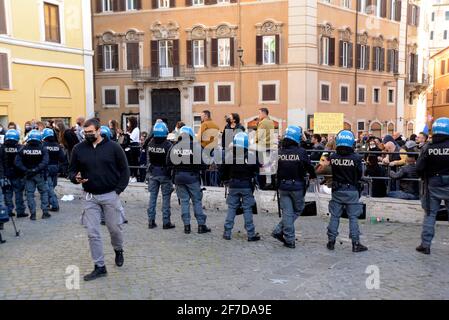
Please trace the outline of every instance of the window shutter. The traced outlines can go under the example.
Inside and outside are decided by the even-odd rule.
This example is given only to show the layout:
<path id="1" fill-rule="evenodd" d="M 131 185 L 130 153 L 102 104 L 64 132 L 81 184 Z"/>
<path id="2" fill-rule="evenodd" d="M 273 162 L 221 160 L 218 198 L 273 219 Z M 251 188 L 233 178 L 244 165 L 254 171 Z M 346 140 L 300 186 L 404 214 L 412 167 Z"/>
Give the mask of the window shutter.
<path id="1" fill-rule="evenodd" d="M 399 22 L 401 21 L 402 2 L 403 1 L 398 0 L 396 3 L 396 12 L 395 17 L 396 15 L 396 21 Z"/>
<path id="2" fill-rule="evenodd" d="M 394 50 L 394 73 L 399 73 L 399 52 L 396 50 Z"/>
<path id="3" fill-rule="evenodd" d="M 412 15 L 413 11 L 412 8 L 413 6 L 407 2 L 407 22 L 410 26 L 412 23 Z"/>
<path id="4" fill-rule="evenodd" d="M 335 64 L 335 38 L 329 38 L 329 64 L 330 66 L 334 66 Z"/>
<path id="5" fill-rule="evenodd" d="M 370 46 L 366 46 L 366 53 L 365 66 L 365 70 L 369 70 L 370 56 Z"/>
<path id="6" fill-rule="evenodd" d="M 179 40 L 173 40 L 173 64 L 175 68 L 175 70 L 179 70 L 180 59 L 179 54 Z"/>
<path id="7" fill-rule="evenodd" d="M 170 0 L 170 8 L 175 8 L 176 6 L 176 0 Z"/>
<path id="8" fill-rule="evenodd" d="M 96 13 L 101 13 L 103 11 L 102 4 L 102 0 L 96 0 Z M 2 8 L 1 7 L 1 2 L 2 2 L 4 1 L 0 1 L 0 16 L 2 16 L 1 13 Z"/>
<path id="9" fill-rule="evenodd" d="M 112 46 L 113 50 L 113 57 L 112 66 L 117 72 L 119 69 L 119 46 L 117 44 Z"/>
<path id="10" fill-rule="evenodd" d="M 380 71 L 383 72 L 385 71 L 385 49 L 383 48 L 381 48 L 380 55 Z"/>
<path id="11" fill-rule="evenodd" d="M 140 68 L 139 61 L 139 43 L 127 43 L 127 69 L 130 70 L 135 70 Z"/>
<path id="12" fill-rule="evenodd" d="M 158 41 L 151 41 L 151 45 L 150 43 L 151 49 L 151 73 L 152 77 L 158 77 L 159 75 L 159 50 Z"/>
<path id="13" fill-rule="evenodd" d="M 351 43 L 349 43 L 348 48 L 348 68 L 353 68 L 353 44 Z"/>
<path id="14" fill-rule="evenodd" d="M 239 1 L 237 0 L 230 0 L 230 3 L 237 3 Z"/>
<path id="15" fill-rule="evenodd" d="M 235 56 L 234 52 L 235 48 L 234 38 L 230 38 L 230 66 L 232 66 L 232 68 L 235 64 Z"/>
<path id="16" fill-rule="evenodd" d="M 211 63 L 212 67 L 217 67 L 218 65 L 218 39 L 212 39 L 211 44 Z"/>
<path id="17" fill-rule="evenodd" d="M 118 11 L 116 12 L 125 11 L 126 9 L 126 0 L 113 0 L 113 11 Z"/>
<path id="18" fill-rule="evenodd" d="M 97 70 L 100 71 L 104 71 L 104 65 L 103 52 L 104 46 L 98 44 L 96 52 L 97 60 Z"/>
<path id="19" fill-rule="evenodd" d="M 418 80 L 418 69 L 419 57 L 416 53 L 416 55 L 414 55 L 414 68 L 413 72 L 414 78 L 414 82 L 417 82 Z"/>
<path id="20" fill-rule="evenodd" d="M 192 6 L 192 0 L 185 0 L 185 6 L 187 7 Z"/>
<path id="21" fill-rule="evenodd" d="M 373 53 L 372 58 L 373 56 L 372 63 L 372 71 L 379 71 L 377 70 L 376 69 L 376 62 L 378 58 L 377 49 L 376 51 L 377 47 L 373 47 Z"/>
<path id="22" fill-rule="evenodd" d="M 392 51 L 393 50 L 389 49 L 387 51 L 387 67 L 386 71 L 389 72 L 393 71 L 392 70 L 392 65 L 391 67 L 392 61 Z"/>
<path id="23" fill-rule="evenodd" d="M 275 55 L 276 57 L 276 64 L 280 64 L 280 35 L 276 35 L 275 38 L 276 51 Z"/>
<path id="24" fill-rule="evenodd" d="M 418 6 L 416 6 L 416 26 L 419 26 L 420 24 L 420 7 Z"/>
<path id="25" fill-rule="evenodd" d="M 386 18 L 387 16 L 387 0 L 382 0 L 381 3 L 381 16 L 382 18 Z"/>
<path id="26" fill-rule="evenodd" d="M 358 44 L 356 46 L 356 67 L 357 69 L 361 69 L 361 46 L 362 45 Z"/>
<path id="27" fill-rule="evenodd" d="M 159 5 L 158 7 L 158 0 L 152 0 L 152 9 L 158 9 Z"/>
<path id="28" fill-rule="evenodd" d="M 189 40 L 187 40 L 186 43 L 186 63 L 188 68 L 192 68 L 193 64 L 193 45 L 193 41 Z"/>
<path id="29" fill-rule="evenodd" d="M 10 89 L 9 76 L 8 56 L 4 53 L 0 53 L 0 89 Z"/>
<path id="30" fill-rule="evenodd" d="M 343 49 L 344 43 L 341 39 L 339 42 L 339 67 L 343 67 L 343 57 L 344 59 L 343 53 Z"/>
<path id="31" fill-rule="evenodd" d="M 205 5 L 212 5 L 217 4 L 217 0 L 205 0 Z"/>
<path id="32" fill-rule="evenodd" d="M 262 65 L 263 63 L 263 36 L 256 36 L 256 64 L 258 65 Z"/>
<path id="33" fill-rule="evenodd" d="M 137 10 L 141 10 L 142 8 L 142 0 L 137 0 L 136 3 L 136 8 Z"/>
<path id="34" fill-rule="evenodd" d="M 207 67 L 208 65 L 208 55 L 207 44 L 207 40 L 205 40 L 207 39 L 203 40 L 204 46 L 204 66 Z"/>

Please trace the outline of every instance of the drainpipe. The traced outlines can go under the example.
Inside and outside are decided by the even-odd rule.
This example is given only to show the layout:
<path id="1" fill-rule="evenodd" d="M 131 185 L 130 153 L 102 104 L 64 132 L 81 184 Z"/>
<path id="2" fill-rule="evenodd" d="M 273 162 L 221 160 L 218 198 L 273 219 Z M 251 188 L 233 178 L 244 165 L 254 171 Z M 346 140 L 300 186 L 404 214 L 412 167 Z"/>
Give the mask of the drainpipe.
<path id="1" fill-rule="evenodd" d="M 356 12 L 355 27 L 355 38 L 354 49 L 356 53 L 355 56 L 355 61 L 353 61 L 353 64 L 355 68 L 354 79 L 355 84 L 354 87 L 354 106 L 357 106 L 357 95 L 358 77 L 358 73 L 357 62 L 359 58 L 359 51 L 357 50 L 358 38 L 358 33 L 359 27 L 358 29 L 359 12 L 360 8 L 358 6 L 358 1 L 357 4 Z"/>
<path id="2" fill-rule="evenodd" d="M 242 34 L 241 27 L 242 27 L 241 20 L 241 0 L 238 0 L 238 27 L 239 33 L 238 31 L 239 36 L 238 43 L 238 50 L 242 49 L 241 48 L 242 42 L 242 37 L 241 39 Z M 241 107 L 242 103 L 242 83 L 241 64 L 241 58 L 239 57 L 238 65 L 239 83 L 239 99 L 238 107 Z M 240 55 L 240 54 L 241 53 L 237 54 Z"/>

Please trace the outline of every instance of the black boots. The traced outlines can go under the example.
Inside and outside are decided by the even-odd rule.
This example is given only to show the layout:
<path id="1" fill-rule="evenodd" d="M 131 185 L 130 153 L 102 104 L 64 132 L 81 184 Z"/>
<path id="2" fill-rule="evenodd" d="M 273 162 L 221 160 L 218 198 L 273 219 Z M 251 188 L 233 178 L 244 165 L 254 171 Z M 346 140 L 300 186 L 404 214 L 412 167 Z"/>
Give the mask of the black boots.
<path id="1" fill-rule="evenodd" d="M 58 207 L 53 207 L 49 210 L 52 212 L 59 212 L 60 210 L 60 208 Z"/>
<path id="2" fill-rule="evenodd" d="M 205 225 L 199 225 L 198 228 L 198 234 L 203 234 L 211 232 L 211 229 L 209 228 Z"/>
<path id="3" fill-rule="evenodd" d="M 0 230 L 4 230 L 4 224 L 2 223 L 0 223 Z"/>
<path id="4" fill-rule="evenodd" d="M 185 225 L 184 228 L 184 233 L 186 234 L 190 234 L 191 232 L 191 226 L 189 225 Z"/>
<path id="5" fill-rule="evenodd" d="M 430 252 L 430 247 L 426 247 L 421 244 L 421 245 L 416 248 L 416 251 L 419 252 L 423 254 L 430 255 L 431 251 Z"/>
<path id="6" fill-rule="evenodd" d="M 116 266 L 121 267 L 123 266 L 124 262 L 123 250 L 114 250 L 115 252 L 115 260 Z"/>
<path id="7" fill-rule="evenodd" d="M 255 242 L 260 240 L 261 238 L 259 234 L 258 233 L 253 236 L 251 237 L 248 237 L 248 242 Z"/>
<path id="8" fill-rule="evenodd" d="M 105 266 L 101 267 L 99 267 L 95 265 L 95 268 L 93 272 L 83 277 L 85 281 L 90 281 L 95 280 L 98 278 L 107 276 L 107 270 Z"/>
<path id="9" fill-rule="evenodd" d="M 30 218 L 30 220 L 35 221 L 36 219 L 36 213 L 31 213 Z"/>
<path id="10" fill-rule="evenodd" d="M 284 246 L 291 249 L 295 249 L 296 247 L 295 243 L 294 242 L 292 243 L 286 242 L 285 241 Z"/>
<path id="11" fill-rule="evenodd" d="M 29 216 L 29 214 L 25 213 L 18 213 L 17 216 L 17 218 L 25 218 Z"/>
<path id="12" fill-rule="evenodd" d="M 272 235 L 273 238 L 279 241 L 284 244 L 287 242 L 285 240 L 283 234 L 280 234 L 273 232 Z"/>
<path id="13" fill-rule="evenodd" d="M 367 247 L 363 245 L 360 242 L 356 241 L 358 242 L 353 242 L 352 247 L 352 252 L 357 253 L 367 251 L 368 249 Z"/>
<path id="14" fill-rule="evenodd" d="M 148 228 L 151 229 L 157 228 L 157 223 L 156 225 L 155 220 L 150 220 L 149 223 Z"/>
<path id="15" fill-rule="evenodd" d="M 51 218 L 51 216 L 48 212 L 44 212 L 42 216 L 42 219 L 47 219 Z"/>
<path id="16" fill-rule="evenodd" d="M 223 235 L 223 239 L 225 240 L 229 240 L 227 241 L 231 240 L 231 236 L 226 234 L 226 231 Z"/>
<path id="17" fill-rule="evenodd" d="M 331 251 L 335 250 L 335 245 L 336 241 L 329 241 L 327 244 L 327 249 Z"/>
<path id="18" fill-rule="evenodd" d="M 175 227 L 175 225 L 170 222 L 168 224 L 164 224 L 163 227 L 164 230 L 174 229 Z"/>

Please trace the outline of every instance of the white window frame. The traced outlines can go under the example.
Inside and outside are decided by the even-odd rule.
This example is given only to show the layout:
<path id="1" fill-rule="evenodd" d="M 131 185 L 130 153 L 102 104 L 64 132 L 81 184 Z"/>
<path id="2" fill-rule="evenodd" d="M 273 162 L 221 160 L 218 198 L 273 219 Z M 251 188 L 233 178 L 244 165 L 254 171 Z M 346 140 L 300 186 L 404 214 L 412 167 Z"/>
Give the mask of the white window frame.
<path id="1" fill-rule="evenodd" d="M 125 94 L 125 107 L 128 108 L 137 108 L 141 105 L 139 104 L 128 104 L 128 90 L 133 89 L 139 89 L 137 88 L 139 87 L 130 85 L 131 86 L 124 86 Z M 139 100 L 140 102 L 140 98 L 139 96 Z M 140 94 L 139 95 L 140 97 Z"/>
<path id="2" fill-rule="evenodd" d="M 268 36 L 263 36 L 262 39 L 262 55 L 263 65 L 275 65 L 276 63 L 276 36 L 274 35 L 270 35 Z M 273 57 L 272 54 L 272 53 L 270 49 L 268 49 L 269 53 L 268 57 L 269 57 L 267 62 L 265 59 L 265 39 L 269 39 L 273 41 L 274 41 L 275 44 Z M 271 60 L 272 57 L 272 61 Z"/>
<path id="3" fill-rule="evenodd" d="M 0 91 L 9 91 L 14 89 L 12 80 L 12 66 L 11 51 L 8 49 L 0 47 L 0 53 L 5 54 L 6 54 L 7 58 L 8 69 L 9 87 L 8 89 L 3 89 Z"/>
<path id="4" fill-rule="evenodd" d="M 106 72 L 112 72 L 116 70 L 113 67 L 113 60 L 112 47 L 115 45 L 111 44 L 105 44 L 107 45 L 103 45 L 103 71 Z M 110 68 L 107 68 L 106 56 L 106 48 L 109 47 L 111 48 L 110 53 Z"/>
<path id="5" fill-rule="evenodd" d="M 260 81 L 258 82 L 259 94 L 258 104 L 260 105 L 267 104 L 280 104 L 280 87 L 281 83 L 280 80 L 272 80 L 270 81 Z M 275 93 L 276 99 L 271 101 L 264 101 L 263 98 L 263 85 L 275 85 L 276 87 Z"/>
<path id="6" fill-rule="evenodd" d="M 390 14 L 390 18 L 391 20 L 396 21 L 396 6 L 397 0 L 393 0 L 391 1 Z"/>
<path id="7" fill-rule="evenodd" d="M 102 0 L 102 13 L 109 13 L 113 12 L 113 1 L 111 0 Z M 105 10 L 106 5 L 104 4 L 109 3 L 109 10 Z"/>
<path id="8" fill-rule="evenodd" d="M 161 9 L 165 9 L 170 8 L 170 0 L 158 0 L 158 8 Z"/>
<path id="9" fill-rule="evenodd" d="M 339 102 L 340 104 L 344 104 L 348 105 L 349 104 L 350 96 L 349 98 L 350 90 L 350 85 L 347 83 L 341 83 L 339 86 Z M 344 87 L 346 87 L 348 90 L 348 101 L 342 101 L 341 89 Z"/>
<path id="10" fill-rule="evenodd" d="M 194 113 L 192 116 L 192 129 L 194 130 L 194 134 L 197 135 L 200 130 L 201 126 L 201 113 Z M 199 122 L 197 123 L 195 123 L 195 117 L 199 118 Z"/>
<path id="11" fill-rule="evenodd" d="M 102 92 L 102 104 L 103 108 L 107 109 L 116 108 L 118 109 L 120 106 L 120 86 L 104 86 L 101 88 Z M 105 94 L 106 90 L 115 90 L 116 92 L 116 103 L 118 104 L 112 105 L 107 105 L 105 104 L 106 100 Z"/>
<path id="12" fill-rule="evenodd" d="M 196 68 L 204 68 L 205 66 L 205 59 L 206 55 L 205 48 L 205 44 L 206 40 L 202 39 L 198 39 L 200 40 L 192 40 L 192 53 L 193 67 Z M 200 61 L 200 64 L 195 58 L 196 56 L 195 51 L 196 49 L 201 51 L 202 48 L 202 61 Z M 202 43 L 202 46 L 199 46 L 195 47 L 196 42 L 197 43 Z"/>
<path id="13" fill-rule="evenodd" d="M 357 132 L 364 132 L 368 130 L 366 130 L 367 128 L 367 123 L 365 119 L 358 119 L 356 123 L 357 127 Z M 359 130 L 359 123 L 364 123 L 364 128 L 363 130 Z"/>
<path id="14" fill-rule="evenodd" d="M 361 45 L 360 48 L 360 70 L 368 70 L 364 68 L 366 67 L 366 54 L 367 46 L 365 45 Z M 368 69 L 369 70 L 369 67 Z"/>
<path id="15" fill-rule="evenodd" d="M 349 54 L 348 56 L 349 50 L 349 42 L 345 41 L 343 43 L 343 56 L 342 67 L 344 68 L 348 68 L 349 62 Z"/>
<path id="16" fill-rule="evenodd" d="M 394 106 L 396 103 L 396 88 L 392 87 L 388 87 L 387 92 L 387 105 L 389 105 Z M 389 99 L 389 93 L 391 89 L 393 92 L 393 101 L 392 103 Z"/>
<path id="17" fill-rule="evenodd" d="M 351 9 L 351 0 L 341 0 L 341 5 L 342 7 L 347 9 Z"/>
<path id="18" fill-rule="evenodd" d="M 320 103 L 323 103 L 330 104 L 332 100 L 332 86 L 331 82 L 325 81 L 320 81 L 319 86 L 319 95 Z M 329 88 L 329 100 L 322 100 L 322 89 L 323 85 L 327 85 Z"/>
<path id="19" fill-rule="evenodd" d="M 373 87 L 372 90 L 372 104 L 381 104 L 382 100 L 382 92 L 381 87 Z M 379 101 L 377 102 L 375 102 L 375 90 L 379 89 L 377 90 L 379 90 Z"/>
<path id="20" fill-rule="evenodd" d="M 361 104 L 362 105 L 366 105 L 367 99 L 367 86 L 365 85 L 358 85 L 357 88 L 357 105 Z M 359 91 L 360 89 L 364 89 L 364 100 L 362 103 L 359 98 L 360 98 L 360 93 Z"/>
<path id="21" fill-rule="evenodd" d="M 40 25 L 40 38 L 41 42 L 55 46 L 66 46 L 65 20 L 65 16 L 64 1 L 62 0 L 39 0 L 39 4 L 38 6 Z M 59 12 L 60 39 L 60 43 L 46 41 L 45 30 L 44 3 L 47 3 L 58 6 Z"/>
<path id="22" fill-rule="evenodd" d="M 192 6 L 203 6 L 205 5 L 205 1 L 203 0 L 192 0 Z"/>
<path id="23" fill-rule="evenodd" d="M 321 36 L 321 60 L 322 58 L 321 64 L 325 66 L 329 66 L 329 46 L 330 38 L 328 37 L 323 36 L 322 38 Z"/>
<path id="24" fill-rule="evenodd" d="M 137 9 L 137 4 L 136 0 L 126 0 L 126 11 L 136 11 Z M 134 8 L 130 8 L 129 3 L 131 1 L 133 2 L 135 6 Z"/>
<path id="25" fill-rule="evenodd" d="M 173 65 L 170 66 L 170 64 L 168 52 L 169 45 L 168 45 L 171 41 L 172 51 L 174 45 L 173 40 L 168 39 L 166 40 L 159 40 L 158 43 L 158 54 L 159 58 L 158 65 L 159 63 L 159 68 L 173 68 Z M 161 53 L 162 43 L 165 43 L 165 55 L 166 65 L 163 66 L 161 63 Z"/>
<path id="26" fill-rule="evenodd" d="M 218 58 L 217 56 L 218 62 L 218 67 L 230 67 L 231 65 L 231 46 L 230 44 L 233 39 L 231 38 L 218 38 L 217 43 L 217 52 Z M 228 58 L 229 60 L 227 64 L 223 64 L 221 63 L 220 54 L 221 54 L 220 47 L 220 43 L 221 43 L 226 40 L 227 40 L 229 44 L 228 49 L 229 47 L 229 51 L 227 52 Z M 226 51 L 224 53 L 226 56 Z"/>
<path id="27" fill-rule="evenodd" d="M 203 82 L 205 83 L 194 83 L 191 90 L 192 102 L 193 105 L 200 105 L 209 104 L 209 83 L 207 82 Z M 204 86 L 205 88 L 205 101 L 194 101 L 194 87 L 198 87 L 196 86 Z"/>
<path id="28" fill-rule="evenodd" d="M 216 105 L 234 105 L 235 103 L 235 83 L 233 82 L 214 82 L 214 101 Z M 218 86 L 227 86 L 225 85 L 231 86 L 231 99 L 232 100 L 223 102 L 224 101 L 218 101 Z"/>
<path id="29" fill-rule="evenodd" d="M 230 0 L 217 0 L 217 4 L 222 5 L 231 3 L 230 2 Z"/>

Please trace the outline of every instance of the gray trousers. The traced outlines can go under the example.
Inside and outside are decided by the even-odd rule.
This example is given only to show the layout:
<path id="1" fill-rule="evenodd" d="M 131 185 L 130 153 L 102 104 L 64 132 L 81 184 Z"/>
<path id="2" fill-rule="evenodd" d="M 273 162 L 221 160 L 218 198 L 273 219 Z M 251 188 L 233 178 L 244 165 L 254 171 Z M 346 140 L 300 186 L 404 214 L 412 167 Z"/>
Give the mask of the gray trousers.
<path id="1" fill-rule="evenodd" d="M 92 259 L 97 266 L 102 267 L 105 265 L 104 258 L 103 245 L 101 235 L 101 215 L 104 211 L 106 225 L 111 237 L 111 243 L 115 251 L 116 250 L 122 250 L 123 246 L 123 239 L 121 223 L 121 213 L 120 209 L 121 205 L 120 199 L 116 192 L 99 195 L 85 194 L 84 211 L 81 220 L 82 224 L 87 228 L 89 242 Z"/>

